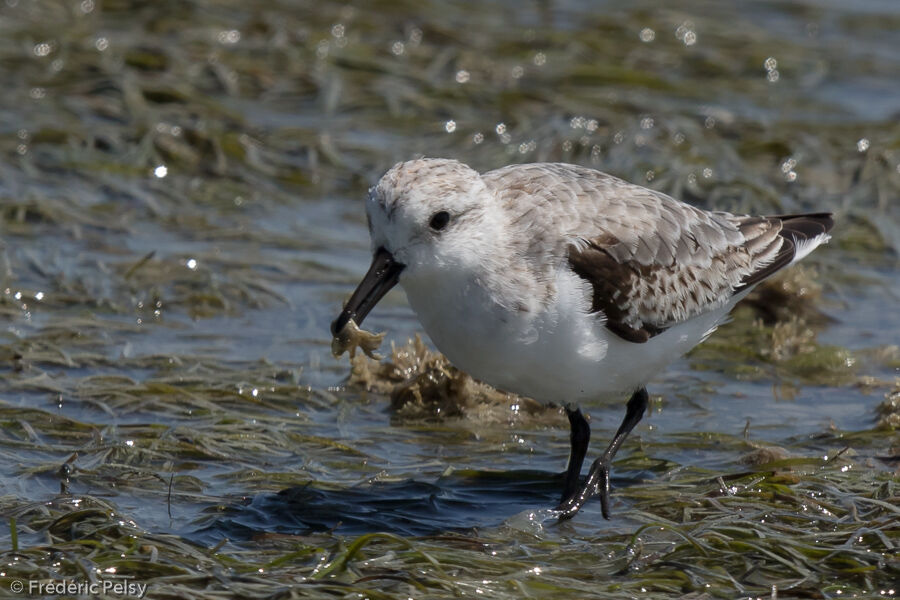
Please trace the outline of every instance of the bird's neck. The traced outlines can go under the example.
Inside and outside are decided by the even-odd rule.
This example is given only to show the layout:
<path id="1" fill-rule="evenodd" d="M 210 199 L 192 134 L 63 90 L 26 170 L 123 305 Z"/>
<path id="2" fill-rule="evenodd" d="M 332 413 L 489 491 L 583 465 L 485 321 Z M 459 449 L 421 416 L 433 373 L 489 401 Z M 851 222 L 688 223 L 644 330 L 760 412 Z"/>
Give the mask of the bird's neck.
<path id="1" fill-rule="evenodd" d="M 413 308 L 421 317 L 433 310 L 429 305 L 436 293 L 443 301 L 444 311 L 448 306 L 465 307 L 480 307 L 482 312 L 496 314 L 498 318 L 505 318 L 504 314 L 536 312 L 545 303 L 553 290 L 546 277 L 534 270 L 530 262 L 503 240 L 488 240 L 464 263 L 439 265 L 432 269 L 418 272 L 415 277 L 401 281 Z"/>

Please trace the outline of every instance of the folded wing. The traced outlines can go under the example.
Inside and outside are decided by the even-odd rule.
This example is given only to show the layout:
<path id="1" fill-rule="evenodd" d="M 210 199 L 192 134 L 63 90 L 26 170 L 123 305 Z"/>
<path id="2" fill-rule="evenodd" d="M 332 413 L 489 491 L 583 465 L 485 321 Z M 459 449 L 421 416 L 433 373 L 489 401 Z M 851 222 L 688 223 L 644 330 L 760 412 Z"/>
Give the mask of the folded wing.
<path id="1" fill-rule="evenodd" d="M 565 232 L 564 246 L 556 251 L 592 288 L 592 310 L 605 316 L 607 328 L 618 336 L 635 343 L 645 342 L 674 324 L 723 306 L 735 295 L 801 258 L 826 239 L 833 222 L 830 213 L 755 217 L 700 210 L 665 195 L 587 168 L 558 164 L 515 165 L 485 174 L 484 180 L 496 191 L 527 235 L 528 253 L 545 253 L 558 232 Z"/>

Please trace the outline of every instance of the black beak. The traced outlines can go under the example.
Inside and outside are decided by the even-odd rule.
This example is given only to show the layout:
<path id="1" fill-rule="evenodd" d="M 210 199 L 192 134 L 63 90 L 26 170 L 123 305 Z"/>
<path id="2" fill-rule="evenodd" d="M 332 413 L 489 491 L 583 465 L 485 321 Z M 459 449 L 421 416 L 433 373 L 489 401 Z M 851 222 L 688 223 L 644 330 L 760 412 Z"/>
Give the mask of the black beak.
<path id="1" fill-rule="evenodd" d="M 376 251 L 369 269 L 338 317 L 331 323 L 331 332 L 334 337 L 344 328 L 350 319 L 354 320 L 357 325 L 361 325 L 366 316 L 378 302 L 398 281 L 400 273 L 406 266 L 395 261 L 391 253 L 381 247 Z"/>

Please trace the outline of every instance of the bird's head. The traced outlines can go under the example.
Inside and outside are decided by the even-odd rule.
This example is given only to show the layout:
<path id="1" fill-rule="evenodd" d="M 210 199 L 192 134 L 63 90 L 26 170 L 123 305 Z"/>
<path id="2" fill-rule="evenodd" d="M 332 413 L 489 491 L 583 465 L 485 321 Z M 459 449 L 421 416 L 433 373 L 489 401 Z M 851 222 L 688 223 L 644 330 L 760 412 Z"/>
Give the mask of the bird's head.
<path id="1" fill-rule="evenodd" d="M 332 324 L 332 333 L 338 333 L 351 318 L 359 324 L 380 299 L 397 283 L 424 285 L 472 271 L 487 260 L 496 242 L 496 229 L 490 226 L 497 212 L 493 194 L 487 188 L 478 172 L 455 160 L 439 159 L 421 159 L 396 164 L 370 191 L 365 205 L 373 252 L 373 260 L 370 268 L 339 316 Z"/>

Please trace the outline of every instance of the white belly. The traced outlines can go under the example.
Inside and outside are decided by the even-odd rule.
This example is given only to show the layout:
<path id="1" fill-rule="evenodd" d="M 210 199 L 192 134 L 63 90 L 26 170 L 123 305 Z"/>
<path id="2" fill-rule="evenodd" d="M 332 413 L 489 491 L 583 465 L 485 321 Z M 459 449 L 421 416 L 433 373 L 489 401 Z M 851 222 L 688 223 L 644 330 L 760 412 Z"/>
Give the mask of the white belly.
<path id="1" fill-rule="evenodd" d="M 435 302 L 435 290 L 406 286 L 408 298 L 428 334 L 436 346 L 454 365 L 476 378 L 501 389 L 541 400 L 561 403 L 573 401 L 621 399 L 653 378 L 668 364 L 682 355 L 705 338 L 725 316 L 737 299 L 725 306 L 673 327 L 641 344 L 626 341 L 610 333 L 599 316 L 589 314 L 589 291 L 584 281 L 572 273 L 563 271 L 556 280 L 557 293 L 553 304 L 540 311 L 504 311 L 486 300 L 479 302 L 476 293 L 461 297 L 448 290 L 442 302 Z"/>

